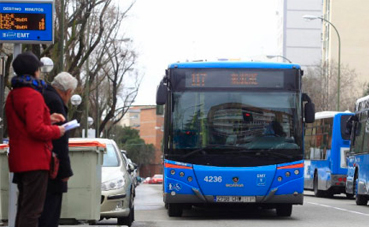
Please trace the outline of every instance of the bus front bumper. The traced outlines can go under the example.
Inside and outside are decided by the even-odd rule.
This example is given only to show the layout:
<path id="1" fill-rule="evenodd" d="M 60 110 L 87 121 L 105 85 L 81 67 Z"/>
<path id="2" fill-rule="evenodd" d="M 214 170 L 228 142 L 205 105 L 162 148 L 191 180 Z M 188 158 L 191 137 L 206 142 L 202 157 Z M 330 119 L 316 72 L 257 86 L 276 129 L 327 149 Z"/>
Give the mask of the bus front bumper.
<path id="1" fill-rule="evenodd" d="M 218 203 L 220 202 L 216 202 L 216 196 L 211 195 L 199 196 L 195 194 L 175 194 L 175 195 L 167 193 L 164 193 L 164 203 L 182 203 L 191 204 Z M 303 203 L 303 194 L 297 194 L 275 195 L 271 193 L 269 195 L 265 196 L 255 196 L 255 202 L 247 202 L 244 204 L 280 204 L 284 203 L 293 204 L 298 204 L 302 205 Z"/>

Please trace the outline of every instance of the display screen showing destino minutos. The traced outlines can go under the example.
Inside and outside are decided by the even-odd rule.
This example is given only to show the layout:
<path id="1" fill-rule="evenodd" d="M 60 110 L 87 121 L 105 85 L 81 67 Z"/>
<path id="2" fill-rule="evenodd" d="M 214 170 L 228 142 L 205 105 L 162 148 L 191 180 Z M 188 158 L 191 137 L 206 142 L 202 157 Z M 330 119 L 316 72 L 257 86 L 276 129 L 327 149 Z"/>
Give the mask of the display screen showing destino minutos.
<path id="1" fill-rule="evenodd" d="M 212 87 L 254 87 L 277 88 L 282 88 L 284 85 L 284 73 L 281 71 L 269 71 L 247 70 L 197 70 L 190 72 L 186 72 L 185 85 L 187 88 Z"/>
<path id="2" fill-rule="evenodd" d="M 0 30 L 34 30 L 43 31 L 46 29 L 45 20 L 45 14 L 29 13 L 0 13 Z"/>

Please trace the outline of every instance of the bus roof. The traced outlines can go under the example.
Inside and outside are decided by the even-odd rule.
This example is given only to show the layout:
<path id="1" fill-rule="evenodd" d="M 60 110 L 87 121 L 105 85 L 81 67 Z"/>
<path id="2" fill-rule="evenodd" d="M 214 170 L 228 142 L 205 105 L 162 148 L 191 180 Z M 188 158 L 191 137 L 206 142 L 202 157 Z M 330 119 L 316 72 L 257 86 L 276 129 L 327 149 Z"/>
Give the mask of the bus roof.
<path id="1" fill-rule="evenodd" d="M 337 111 L 324 111 L 320 112 L 316 112 L 315 114 L 315 118 L 316 120 L 319 119 L 329 118 L 333 117 L 337 114 L 349 114 L 352 112 L 348 111 L 341 112 Z"/>
<path id="2" fill-rule="evenodd" d="M 358 105 L 360 102 L 364 101 L 369 100 L 369 94 L 368 96 L 362 97 L 358 99 L 357 100 L 355 104 Z"/>
<path id="3" fill-rule="evenodd" d="M 174 63 L 169 65 L 168 68 L 248 68 L 263 69 L 267 68 L 274 69 L 300 69 L 300 65 L 296 64 L 285 63 L 263 62 L 249 62 L 229 61 L 218 61 L 214 62 L 182 62 Z"/>

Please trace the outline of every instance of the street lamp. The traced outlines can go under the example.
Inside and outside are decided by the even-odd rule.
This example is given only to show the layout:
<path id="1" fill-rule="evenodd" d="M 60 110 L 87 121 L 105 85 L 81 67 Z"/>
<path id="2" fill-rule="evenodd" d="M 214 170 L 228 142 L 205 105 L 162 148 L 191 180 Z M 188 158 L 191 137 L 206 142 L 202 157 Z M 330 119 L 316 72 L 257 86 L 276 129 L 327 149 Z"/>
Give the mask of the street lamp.
<path id="1" fill-rule="evenodd" d="M 270 59 L 279 57 L 284 59 L 290 63 L 292 63 L 292 61 L 285 57 L 281 55 L 266 55 L 266 57 Z"/>
<path id="2" fill-rule="evenodd" d="M 54 66 L 54 64 L 52 60 L 53 59 L 51 59 L 48 57 L 43 57 L 39 60 L 43 63 L 43 66 L 41 68 L 41 72 L 43 73 L 47 73 L 51 72 Z"/>
<path id="3" fill-rule="evenodd" d="M 307 20 L 312 20 L 319 19 L 326 22 L 333 27 L 337 34 L 338 40 L 338 73 L 337 78 L 338 76 L 337 89 L 337 111 L 339 111 L 340 107 L 340 71 L 341 53 L 341 41 L 339 33 L 336 27 L 329 21 L 320 16 L 310 15 L 304 15 L 303 18 Z"/>
<path id="4" fill-rule="evenodd" d="M 72 95 L 71 100 L 71 102 L 73 106 L 77 106 L 81 104 L 82 100 L 81 96 L 77 94 L 73 94 L 75 95 Z"/>

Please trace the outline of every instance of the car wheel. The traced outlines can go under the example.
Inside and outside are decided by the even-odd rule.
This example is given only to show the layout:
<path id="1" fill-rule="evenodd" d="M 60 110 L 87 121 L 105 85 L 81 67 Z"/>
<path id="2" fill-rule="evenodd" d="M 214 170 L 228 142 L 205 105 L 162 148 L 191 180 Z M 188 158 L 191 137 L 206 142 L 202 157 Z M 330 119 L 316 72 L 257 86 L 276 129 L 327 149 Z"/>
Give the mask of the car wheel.
<path id="1" fill-rule="evenodd" d="M 130 227 L 134 221 L 134 205 L 132 208 L 131 206 L 130 213 L 128 216 L 129 217 L 119 217 L 118 220 L 118 225 L 128 225 L 126 226 Z"/>
<path id="2" fill-rule="evenodd" d="M 132 190 L 130 197 L 130 201 L 129 205 L 130 209 L 130 213 L 129 213 L 128 217 L 122 217 L 118 218 L 118 225 L 128 225 L 126 226 L 130 227 L 134 221 L 134 199 L 133 192 Z"/>

